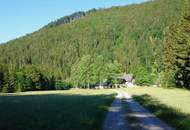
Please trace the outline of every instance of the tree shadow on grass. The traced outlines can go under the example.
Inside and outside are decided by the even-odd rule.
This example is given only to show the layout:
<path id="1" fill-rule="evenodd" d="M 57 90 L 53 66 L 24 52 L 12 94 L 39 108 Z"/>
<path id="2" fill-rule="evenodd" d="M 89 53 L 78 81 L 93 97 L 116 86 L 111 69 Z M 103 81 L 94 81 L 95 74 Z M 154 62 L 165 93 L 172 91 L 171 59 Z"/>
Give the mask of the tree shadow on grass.
<path id="1" fill-rule="evenodd" d="M 166 105 L 166 104 L 161 103 L 158 99 L 154 98 L 151 96 L 147 94 L 143 94 L 145 95 L 134 95 L 133 98 L 146 108 L 151 112 L 153 113 L 162 120 L 169 124 L 177 129 L 182 130 L 190 130 L 190 114 L 186 114 L 179 111 L 181 110 L 178 110 Z"/>
<path id="2" fill-rule="evenodd" d="M 73 95 L 61 94 L 45 94 L 41 95 L 32 95 L 10 96 L 12 95 L 4 96 L 0 96 L 0 129 L 41 129 L 72 130 L 97 130 L 101 129 L 102 123 L 104 119 L 107 112 L 108 107 L 109 107 L 113 100 L 114 95 L 111 94 L 107 95 L 102 94 L 94 95 L 81 95 L 77 94 Z"/>

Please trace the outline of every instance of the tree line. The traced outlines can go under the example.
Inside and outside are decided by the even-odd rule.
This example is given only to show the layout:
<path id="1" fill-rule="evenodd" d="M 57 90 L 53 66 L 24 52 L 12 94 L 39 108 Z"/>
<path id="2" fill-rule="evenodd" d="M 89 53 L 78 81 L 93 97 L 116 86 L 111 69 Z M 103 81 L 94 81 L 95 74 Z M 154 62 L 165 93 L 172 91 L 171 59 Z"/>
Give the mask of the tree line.
<path id="1" fill-rule="evenodd" d="M 49 77 L 37 67 L 32 65 L 29 65 L 19 69 L 18 70 L 16 66 L 11 66 L 0 64 L 0 92 L 17 92 L 41 90 L 57 90 L 64 89 L 68 89 L 72 86 L 70 84 L 66 82 L 56 81 L 55 77 L 53 76 Z"/>
<path id="2" fill-rule="evenodd" d="M 57 26 L 62 24 L 66 24 L 70 23 L 75 20 L 80 19 L 80 18 L 85 16 L 89 14 L 97 11 L 97 9 L 90 9 L 92 10 L 88 10 L 87 12 L 82 11 L 76 12 L 68 16 L 65 16 L 57 20 L 52 22 L 45 26 L 43 27 L 45 28 Z"/>
<path id="3" fill-rule="evenodd" d="M 116 81 L 116 79 L 123 71 L 122 70 L 122 65 L 116 61 L 115 61 L 112 63 L 106 63 L 103 56 L 102 55 L 96 56 L 98 57 L 93 57 L 89 55 L 86 55 L 76 61 L 73 65 L 71 71 L 71 79 L 74 84 L 74 86 L 85 88 L 90 88 L 97 84 L 102 85 L 103 81 L 109 81 L 114 84 L 114 83 L 118 83 Z"/>
<path id="4" fill-rule="evenodd" d="M 118 79 L 124 74 L 124 69 L 122 65 L 117 61 L 116 60 L 112 62 L 106 62 L 103 56 L 101 55 L 96 56 L 98 57 L 94 57 L 90 55 L 85 55 L 80 58 L 72 65 L 71 70 L 71 75 L 69 79 L 64 81 L 56 79 L 52 74 L 48 75 L 44 70 L 39 68 L 39 67 L 31 65 L 28 65 L 18 69 L 16 66 L 12 66 L 3 64 L 0 64 L 0 92 L 22 92 L 27 91 L 50 90 L 62 90 L 69 89 L 73 87 L 82 88 L 94 88 L 97 86 L 103 86 L 106 82 L 106 85 L 112 85 L 109 87 L 114 87 L 115 84 L 120 84 L 122 80 Z M 136 80 L 136 84 L 141 85 L 150 85 L 153 83 L 153 79 L 149 76 L 148 71 L 142 66 L 138 66 L 133 73 L 134 75 Z"/>

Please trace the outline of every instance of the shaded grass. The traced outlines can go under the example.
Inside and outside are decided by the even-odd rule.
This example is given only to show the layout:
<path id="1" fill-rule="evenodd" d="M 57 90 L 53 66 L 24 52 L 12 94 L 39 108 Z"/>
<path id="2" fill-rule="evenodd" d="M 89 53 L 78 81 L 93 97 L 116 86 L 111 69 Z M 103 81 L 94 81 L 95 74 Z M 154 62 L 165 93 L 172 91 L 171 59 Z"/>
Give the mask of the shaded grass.
<path id="1" fill-rule="evenodd" d="M 101 126 L 108 108 L 112 102 L 114 97 L 114 93 L 109 90 L 69 90 L 67 91 L 59 91 L 37 92 L 29 92 L 17 94 L 8 94 L 4 95 L 4 94 L 0 96 L 0 129 L 54 129 L 75 130 L 73 129 L 82 130 L 100 130 Z"/>
<path id="2" fill-rule="evenodd" d="M 164 121 L 177 129 L 182 130 L 190 130 L 190 119 L 189 106 L 190 104 L 187 104 L 189 102 L 189 94 L 190 92 L 186 90 L 174 89 L 151 88 L 149 88 L 145 87 L 145 88 L 125 89 L 126 91 L 132 95 L 135 100 L 145 107 L 151 112 Z M 183 104 L 186 104 L 185 107 Z M 185 112 L 183 111 L 188 110 Z M 188 107 L 187 109 L 185 108 Z M 174 103 L 175 101 L 175 105 Z"/>

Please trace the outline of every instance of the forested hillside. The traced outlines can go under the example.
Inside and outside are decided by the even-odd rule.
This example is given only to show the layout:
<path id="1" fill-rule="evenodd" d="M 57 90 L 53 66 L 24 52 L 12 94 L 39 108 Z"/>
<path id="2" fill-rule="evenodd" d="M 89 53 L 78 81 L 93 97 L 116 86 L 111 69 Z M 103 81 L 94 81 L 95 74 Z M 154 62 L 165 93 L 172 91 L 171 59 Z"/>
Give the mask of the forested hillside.
<path id="1" fill-rule="evenodd" d="M 0 52 L 1 74 L 0 76 L 6 78 L 5 74 L 3 74 L 3 70 L 10 70 L 6 73 L 14 71 L 16 73 L 21 72 L 27 73 L 28 68 L 34 68 L 30 74 L 38 70 L 38 79 L 40 79 L 39 75 L 45 75 L 45 78 L 49 83 L 58 80 L 63 80 L 67 81 L 73 78 L 71 71 L 72 66 L 80 59 L 87 55 L 94 59 L 98 56 L 103 57 L 102 61 L 107 64 L 115 62 L 122 65 L 122 72 L 131 73 L 138 73 L 137 70 L 143 70 L 151 78 L 151 82 L 160 83 L 160 74 L 164 67 L 164 43 L 167 44 L 167 38 L 172 26 L 178 23 L 184 12 L 185 7 L 189 1 L 187 0 L 156 0 L 144 3 L 121 7 L 113 7 L 108 9 L 94 10 L 90 11 L 87 13 L 82 12 L 76 15 L 76 19 L 72 20 L 72 14 L 70 18 L 66 17 L 49 24 L 40 30 L 9 42 L 5 44 L 0 45 Z M 1 84 L 6 84 L 4 79 L 0 83 Z M 189 19 L 189 15 L 187 15 L 185 19 Z M 19 76 L 13 76 L 15 80 Z M 30 82 L 36 82 L 34 81 L 32 77 Z M 184 54 L 189 56 L 189 52 Z M 92 61 L 96 64 L 96 60 Z M 71 18 L 71 21 L 66 21 Z M 44 86 L 43 81 L 41 86 Z M 183 25 L 186 26 L 184 21 Z"/>

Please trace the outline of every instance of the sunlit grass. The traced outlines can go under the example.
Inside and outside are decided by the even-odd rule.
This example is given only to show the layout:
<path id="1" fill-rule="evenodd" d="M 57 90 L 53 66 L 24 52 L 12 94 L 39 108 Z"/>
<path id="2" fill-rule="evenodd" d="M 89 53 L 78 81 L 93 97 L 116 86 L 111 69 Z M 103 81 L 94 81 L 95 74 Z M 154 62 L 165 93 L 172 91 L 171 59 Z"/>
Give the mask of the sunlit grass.
<path id="1" fill-rule="evenodd" d="M 124 89 L 127 93 L 131 94 L 134 98 L 136 100 L 142 105 L 144 106 L 152 112 L 161 119 L 165 121 L 169 124 L 176 128 L 182 130 L 180 129 L 186 130 L 190 130 L 190 99 L 190 91 L 181 89 L 169 89 L 150 87 L 138 87 L 136 88 L 132 88 Z"/>
<path id="2" fill-rule="evenodd" d="M 28 92 L 12 94 L 0 94 L 0 129 L 62 129 L 71 130 L 75 129 L 80 130 L 85 130 L 89 129 L 94 130 L 98 130 L 101 128 L 107 109 L 110 105 L 113 100 L 114 91 L 110 90 L 91 90 L 75 89 L 77 90 L 57 91 L 48 91 Z"/>

